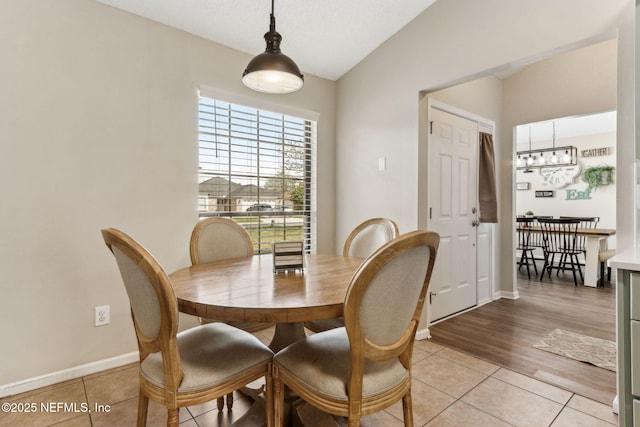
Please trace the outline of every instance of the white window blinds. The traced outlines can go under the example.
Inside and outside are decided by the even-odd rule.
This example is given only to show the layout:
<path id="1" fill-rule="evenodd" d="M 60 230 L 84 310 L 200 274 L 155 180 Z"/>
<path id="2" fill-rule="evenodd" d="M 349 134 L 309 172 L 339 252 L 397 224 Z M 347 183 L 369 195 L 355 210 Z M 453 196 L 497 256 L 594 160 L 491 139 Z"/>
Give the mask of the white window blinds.
<path id="1" fill-rule="evenodd" d="M 311 172 L 312 156 L 311 143 L 315 136 L 315 123 L 309 120 L 207 98 L 199 97 L 199 212 L 201 217 L 216 216 L 230 217 L 243 226 L 249 233 L 253 241 L 256 254 L 270 252 L 272 241 L 302 240 L 307 251 L 311 246 Z"/>

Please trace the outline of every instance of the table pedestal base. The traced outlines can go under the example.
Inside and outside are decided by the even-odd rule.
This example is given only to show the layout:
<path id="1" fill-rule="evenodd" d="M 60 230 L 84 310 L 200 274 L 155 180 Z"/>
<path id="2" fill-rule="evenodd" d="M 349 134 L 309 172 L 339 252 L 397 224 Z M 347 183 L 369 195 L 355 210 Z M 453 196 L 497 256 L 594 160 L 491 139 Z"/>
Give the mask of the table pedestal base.
<path id="1" fill-rule="evenodd" d="M 274 335 L 268 347 L 275 353 L 276 353 L 287 346 L 306 337 L 304 330 L 304 324 L 300 322 L 295 323 L 276 323 Z"/>

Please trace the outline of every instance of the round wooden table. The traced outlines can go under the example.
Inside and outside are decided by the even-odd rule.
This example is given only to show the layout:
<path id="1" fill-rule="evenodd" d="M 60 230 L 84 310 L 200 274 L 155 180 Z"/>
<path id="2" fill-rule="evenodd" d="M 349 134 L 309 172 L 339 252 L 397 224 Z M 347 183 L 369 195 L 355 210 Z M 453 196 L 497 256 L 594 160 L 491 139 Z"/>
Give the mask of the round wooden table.
<path id="1" fill-rule="evenodd" d="M 273 272 L 273 260 L 271 254 L 225 260 L 188 267 L 170 274 L 180 311 L 205 318 L 228 321 L 276 323 L 274 337 L 270 345 L 274 352 L 305 336 L 303 321 L 326 319 L 342 316 L 344 299 L 351 278 L 364 259 L 330 254 L 305 254 L 304 271 Z"/>

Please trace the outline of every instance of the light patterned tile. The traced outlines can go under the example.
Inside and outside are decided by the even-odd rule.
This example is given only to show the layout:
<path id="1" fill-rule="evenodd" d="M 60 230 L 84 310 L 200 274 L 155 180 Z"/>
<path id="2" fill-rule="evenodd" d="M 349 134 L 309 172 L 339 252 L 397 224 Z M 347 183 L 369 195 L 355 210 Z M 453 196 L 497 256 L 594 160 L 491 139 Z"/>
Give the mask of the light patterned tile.
<path id="1" fill-rule="evenodd" d="M 136 425 L 137 416 L 138 398 L 136 397 L 111 405 L 109 412 L 92 413 L 91 416 L 93 427 L 130 426 Z M 155 402 L 151 401 L 149 403 L 147 417 L 147 427 L 162 426 L 166 426 L 167 418 L 167 411 L 165 407 Z M 179 423 L 185 422 L 192 418 L 186 408 L 180 408 L 179 415 Z"/>
<path id="2" fill-rule="evenodd" d="M 373 414 L 368 415 L 360 419 L 360 427 L 400 427 L 405 426 L 403 422 L 392 415 L 385 411 L 380 411 Z M 333 417 L 336 419 L 336 423 L 341 427 L 348 427 L 348 422 L 346 418 L 338 417 Z"/>
<path id="3" fill-rule="evenodd" d="M 53 425 L 52 427 L 92 427 L 90 416 L 89 414 L 84 414 L 79 416 L 78 416 Z"/>
<path id="4" fill-rule="evenodd" d="M 462 401 L 469 404 L 502 420 L 516 426 L 539 427 L 548 427 L 562 409 L 562 405 L 494 378 L 488 378 L 463 397 Z"/>
<path id="5" fill-rule="evenodd" d="M 613 425 L 602 420 L 587 414 L 568 407 L 565 407 L 551 425 L 551 427 L 574 427 L 578 426 L 583 427 L 610 427 Z"/>
<path id="6" fill-rule="evenodd" d="M 95 375 L 87 377 L 84 382 L 89 403 L 92 407 L 96 404 L 105 405 L 111 405 L 137 396 L 139 389 L 139 368 L 137 364 L 131 365 L 125 369 L 114 370 L 101 375 Z"/>
<path id="7" fill-rule="evenodd" d="M 455 362 L 461 365 L 482 373 L 486 375 L 490 375 L 497 371 L 500 367 L 494 364 L 466 354 L 449 348 L 446 348 L 439 352 L 438 351 L 438 356 L 442 357 Z"/>
<path id="8" fill-rule="evenodd" d="M 415 340 L 414 347 L 431 354 L 437 353 L 445 348 L 441 345 L 435 343 L 429 339 L 423 340 Z"/>
<path id="9" fill-rule="evenodd" d="M 512 371 L 507 369 L 502 368 L 494 373 L 492 377 L 536 394 L 561 404 L 566 404 L 572 396 L 572 393 L 554 386 Z"/>
<path id="10" fill-rule="evenodd" d="M 412 403 L 413 409 L 414 425 L 421 426 L 428 422 L 450 405 L 454 403 L 456 399 L 449 395 L 418 381 L 414 380 L 412 383 Z M 398 402 L 385 410 L 401 421 L 403 417 L 402 401 Z"/>
<path id="11" fill-rule="evenodd" d="M 509 424 L 478 409 L 461 401 L 458 401 L 450 406 L 427 424 L 426 427 L 458 427 L 463 426 L 486 427 L 509 427 Z"/>
<path id="12" fill-rule="evenodd" d="M 429 385 L 440 391 L 448 394 L 454 397 L 459 398 L 485 379 L 487 376 L 477 371 L 465 367 L 450 360 L 441 357 L 437 354 L 429 357 L 417 363 L 412 366 L 412 374 L 414 379 Z"/>
<path id="13" fill-rule="evenodd" d="M 236 422 L 240 425 L 260 425 L 265 421 L 266 413 L 264 402 L 259 400 L 252 404 L 247 400 L 241 400 L 236 408 L 235 402 L 232 411 L 225 410 L 219 411 L 216 409 L 206 412 L 194 418 L 198 425 L 204 426 L 227 427 Z"/>
<path id="14" fill-rule="evenodd" d="M 234 401 L 230 412 L 226 403 L 226 401 L 222 412 L 223 414 L 228 412 L 241 413 L 246 412 L 253 402 L 253 400 L 235 391 L 234 396 Z M 195 418 L 205 413 L 212 411 L 218 412 L 216 399 L 197 405 L 189 406 L 188 409 L 192 416 Z"/>
<path id="15" fill-rule="evenodd" d="M 613 412 L 612 405 L 606 405 L 578 395 L 574 395 L 569 401 L 567 405 L 569 407 L 579 411 L 585 413 L 614 425 L 618 425 L 618 415 Z"/>
<path id="16" fill-rule="evenodd" d="M 0 426 L 19 426 L 23 427 L 36 426 L 48 426 L 75 418 L 85 413 L 88 409 L 84 388 L 81 380 L 75 380 L 14 396 L 5 400 L 6 404 L 10 404 L 9 409 L 16 412 L 0 412 Z"/>

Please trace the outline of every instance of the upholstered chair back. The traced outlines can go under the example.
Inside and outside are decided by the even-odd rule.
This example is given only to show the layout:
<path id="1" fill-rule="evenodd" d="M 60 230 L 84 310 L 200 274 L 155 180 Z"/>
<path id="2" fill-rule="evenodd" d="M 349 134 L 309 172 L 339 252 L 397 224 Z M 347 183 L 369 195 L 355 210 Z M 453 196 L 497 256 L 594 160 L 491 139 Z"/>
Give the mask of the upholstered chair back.
<path id="1" fill-rule="evenodd" d="M 126 234 L 116 229 L 110 228 L 101 231 L 105 242 L 115 257 L 130 303 L 131 311 L 142 359 L 149 354 L 163 350 L 173 350 L 171 357 L 179 358 L 175 345 L 170 338 L 176 335 L 178 327 L 178 310 L 176 297 L 167 274 L 151 254 L 135 240 Z M 174 359 L 173 363 L 180 362 Z"/>
<path id="2" fill-rule="evenodd" d="M 386 244 L 372 254 L 363 264 L 355 275 L 347 292 L 344 311 L 346 327 L 353 353 L 358 353 L 360 348 L 364 349 L 362 356 L 376 360 L 385 360 L 393 358 L 408 350 L 408 346 L 412 345 L 421 315 L 439 244 L 439 234 L 422 230 L 405 234 Z M 410 352 L 405 355 L 410 359 Z"/>
<path id="3" fill-rule="evenodd" d="M 398 226 L 394 221 L 384 218 L 374 218 L 365 221 L 356 227 L 350 234 L 345 241 L 343 248 L 343 255 L 365 258 L 372 254 L 373 252 L 387 242 L 396 238 L 399 234 Z"/>
<path id="4" fill-rule="evenodd" d="M 197 223 L 192 232 L 190 244 L 190 252 L 191 260 L 193 265 L 227 259 L 252 256 L 254 251 L 252 242 L 248 233 L 241 225 L 230 219 L 226 218 L 217 217 L 202 220 Z"/>

